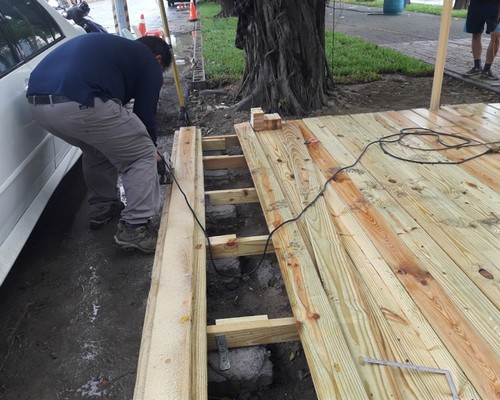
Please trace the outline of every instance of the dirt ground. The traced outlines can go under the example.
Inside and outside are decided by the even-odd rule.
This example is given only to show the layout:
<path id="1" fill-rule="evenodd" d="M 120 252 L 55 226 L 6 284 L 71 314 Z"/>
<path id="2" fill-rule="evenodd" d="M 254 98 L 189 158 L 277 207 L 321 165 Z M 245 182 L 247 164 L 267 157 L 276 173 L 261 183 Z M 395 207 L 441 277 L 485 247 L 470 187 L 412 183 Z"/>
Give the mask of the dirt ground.
<path id="1" fill-rule="evenodd" d="M 89 234 L 86 224 L 85 186 L 78 164 L 58 190 L 32 235 L 16 266 L 0 289 L 0 400 L 60 400 L 88 398 L 100 398 L 114 400 L 132 400 L 136 367 L 153 257 L 123 254 L 110 246 L 114 226 Z M 212 265 L 208 265 L 208 324 L 219 318 L 265 314 L 272 318 L 292 315 L 274 256 L 270 255 L 256 272 L 248 278 L 240 280 L 224 277 L 216 273 Z M 390 74 L 379 81 L 367 84 L 337 87 L 327 107 L 312 114 L 337 115 L 422 107 L 429 107 L 432 78 L 410 78 Z M 298 342 L 268 346 L 275 379 L 271 385 L 251 393 L 233 393 L 229 390 L 211 391 L 211 399 L 266 400 L 312 400 L 316 398 L 304 355 Z M 234 87 L 191 90 L 187 100 L 187 108 L 192 124 L 202 129 L 203 135 L 233 134 L 233 124 L 249 120 L 249 112 L 235 112 L 232 108 Z M 210 235 L 235 233 L 241 236 L 265 234 L 265 223 L 257 205 L 237 206 L 221 215 L 215 207 L 207 211 L 207 227 Z M 499 102 L 499 95 L 448 77 L 443 84 L 442 104 Z M 179 128 L 178 110 L 170 92 L 164 93 L 159 116 L 160 144 L 168 150 L 171 145 L 174 131 Z M 247 172 L 230 171 L 223 175 L 206 174 L 206 189 L 241 187 L 251 184 Z M 239 266 L 229 265 L 233 272 L 249 272 L 258 264 L 258 257 L 244 257 L 238 260 Z"/>

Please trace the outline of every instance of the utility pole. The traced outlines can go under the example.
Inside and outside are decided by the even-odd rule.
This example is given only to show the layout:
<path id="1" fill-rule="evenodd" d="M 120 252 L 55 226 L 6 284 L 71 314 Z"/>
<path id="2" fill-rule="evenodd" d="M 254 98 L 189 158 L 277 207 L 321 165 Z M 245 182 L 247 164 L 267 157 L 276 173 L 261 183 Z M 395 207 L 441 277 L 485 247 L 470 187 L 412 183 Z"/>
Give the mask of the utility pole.
<path id="1" fill-rule="evenodd" d="M 130 23 L 127 4 L 127 0 L 112 0 L 113 15 L 115 26 L 115 30 L 118 35 L 123 36 L 123 29 L 128 29 L 130 32 Z"/>

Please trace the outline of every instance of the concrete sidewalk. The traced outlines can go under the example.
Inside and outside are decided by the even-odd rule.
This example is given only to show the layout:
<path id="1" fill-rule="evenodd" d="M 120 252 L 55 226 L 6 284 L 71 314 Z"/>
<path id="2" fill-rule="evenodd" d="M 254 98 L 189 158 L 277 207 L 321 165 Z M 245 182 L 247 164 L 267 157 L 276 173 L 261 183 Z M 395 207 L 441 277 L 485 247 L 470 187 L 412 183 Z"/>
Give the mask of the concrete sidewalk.
<path id="1" fill-rule="evenodd" d="M 352 4 L 336 3 L 334 8 L 328 6 L 326 20 L 327 28 L 351 36 L 358 37 L 370 42 L 392 49 L 430 64 L 435 65 L 441 20 L 441 16 L 404 11 L 397 15 L 384 14 L 381 8 L 368 7 Z M 452 18 L 451 22 L 445 66 L 445 73 L 473 84 L 500 93 L 500 81 L 488 81 L 475 77 L 464 77 L 462 74 L 473 66 L 473 61 L 471 51 L 471 35 L 463 31 L 465 20 L 460 18 Z M 483 34 L 483 53 L 482 58 L 483 64 L 487 47 L 489 43 L 489 35 Z M 496 74 L 500 75 L 500 60 L 496 59 L 491 70 Z"/>

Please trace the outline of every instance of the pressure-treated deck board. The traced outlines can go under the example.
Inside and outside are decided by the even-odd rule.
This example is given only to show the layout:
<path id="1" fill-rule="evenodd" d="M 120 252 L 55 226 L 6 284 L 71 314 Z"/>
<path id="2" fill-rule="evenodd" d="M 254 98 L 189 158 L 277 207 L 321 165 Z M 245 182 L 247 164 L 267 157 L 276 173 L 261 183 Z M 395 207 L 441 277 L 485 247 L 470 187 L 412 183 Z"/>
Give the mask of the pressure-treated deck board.
<path id="1" fill-rule="evenodd" d="M 355 174 L 351 174 L 352 178 L 363 192 L 370 196 L 371 201 L 385 217 L 398 231 L 400 236 L 409 244 L 425 263 L 430 260 L 427 264 L 430 271 L 446 290 L 448 294 L 478 329 L 482 329 L 485 336 L 495 347 L 497 334 L 496 330 L 497 322 L 490 316 L 495 314 L 499 303 L 498 279 L 487 279 L 479 273 L 479 268 L 474 265 L 468 265 L 468 269 L 464 268 L 469 277 L 464 276 L 447 254 L 435 243 L 433 237 L 443 238 L 447 233 L 436 229 L 443 225 L 440 220 L 427 224 L 425 222 L 427 218 L 432 219 L 431 214 L 443 214 L 444 210 L 438 211 L 441 204 L 447 204 L 446 199 L 441 198 L 442 203 L 433 201 L 433 196 L 426 195 L 426 191 L 414 191 L 411 185 L 402 184 L 397 186 L 397 190 L 392 189 L 395 184 L 388 181 L 408 181 L 405 177 L 406 168 L 397 169 L 396 165 L 400 162 L 385 158 L 376 152 L 366 154 L 365 161 L 366 173 L 374 176 L 373 182 L 378 179 L 379 185 L 366 185 L 367 180 L 364 175 L 361 179 Z M 363 118 L 363 122 L 356 130 L 354 125 L 350 125 L 350 129 L 354 133 L 351 137 L 353 143 L 350 149 L 354 151 L 360 151 L 360 144 L 356 145 L 358 138 L 362 139 L 365 134 L 376 129 L 376 122 L 368 117 L 369 121 Z M 341 117 L 335 120 L 335 124 L 338 129 L 345 130 Z M 495 265 L 491 263 L 482 266 L 493 273 Z M 370 130 L 362 128 L 370 121 Z M 463 257 L 454 257 L 459 262 L 463 261 Z M 405 208 L 403 209 L 395 204 L 395 200 Z M 342 140 L 349 146 L 350 139 Z M 490 300 L 484 298 L 483 293 L 487 295 Z M 489 302 L 496 302 L 496 307 Z M 451 234 L 450 241 L 455 237 Z M 426 228 L 427 234 L 421 228 Z M 464 244 L 458 248 L 465 248 Z M 484 292 L 478 291 L 478 287 Z"/>
<path id="2" fill-rule="evenodd" d="M 500 155 L 498 156 L 492 156 L 485 158 L 473 160 L 460 164 L 460 168 L 464 169 L 470 174 L 474 176 L 497 193 L 500 191 L 500 179 L 497 178 L 500 176 Z M 458 127 L 442 129 L 438 126 L 436 126 L 428 121 L 423 117 L 410 110 L 404 110 L 402 111 L 391 111 L 383 114 L 395 121 L 408 127 L 414 127 L 416 122 L 420 127 L 431 129 L 438 132 L 462 134 L 466 132 Z M 471 150 L 465 147 L 464 149 L 450 150 L 446 152 L 448 158 L 452 161 L 458 162 L 464 159 L 464 157 L 469 157 L 477 154 L 477 150 Z M 431 148 L 440 148 L 432 138 L 423 137 L 422 140 Z M 475 187 L 475 183 L 463 182 L 471 187 Z"/>
<path id="3" fill-rule="evenodd" d="M 273 237 L 275 251 L 281 250 L 281 255 L 278 259 L 294 316 L 296 318 L 303 347 L 310 366 L 311 373 L 319 399 L 369 398 L 364 389 L 363 384 L 342 333 L 339 328 L 339 323 L 329 304 L 326 294 L 322 291 L 320 282 L 308 253 L 295 225 L 291 222 L 278 230 Z M 246 155 L 270 231 L 281 223 L 291 218 L 291 212 L 283 201 L 283 196 L 264 154 L 263 154 L 253 131 L 247 122 L 235 126 L 242 147 Z"/>
<path id="4" fill-rule="evenodd" d="M 411 295 L 441 339 L 446 341 L 447 348 L 459 362 L 476 389 L 486 398 L 494 398 L 500 389 L 500 382 L 498 376 L 498 363 L 490 344 L 484 342 L 478 330 L 468 321 L 449 297 L 441 285 L 429 271 L 425 264 L 418 259 L 408 246 L 396 233 L 391 226 L 359 190 L 350 179 L 348 174 L 342 173 L 333 185 L 345 202 L 351 206 L 351 210 L 369 233 L 371 239 L 393 270 L 395 274 Z M 309 147 L 309 152 L 326 176 L 331 175 L 330 170 L 339 168 L 338 162 L 324 151 L 321 145 Z M 303 131 L 304 140 L 308 141 L 314 136 L 306 127 Z"/>
<path id="5" fill-rule="evenodd" d="M 390 192 L 402 203 L 414 197 L 413 205 L 407 202 L 406 207 L 410 207 L 410 212 L 426 230 L 433 232 L 432 236 L 462 268 L 487 294 L 498 299 L 498 277 L 496 273 L 494 280 L 488 280 L 478 273 L 481 267 L 494 273 L 498 266 L 495 255 L 498 254 L 498 238 L 493 242 L 497 248 L 496 253 L 488 248 L 484 251 L 490 253 L 493 260 L 487 258 L 480 250 L 483 238 L 452 214 L 448 219 L 444 219 L 442 213 L 447 213 L 446 208 L 440 213 L 434 208 L 448 205 L 446 198 L 440 197 L 440 202 L 426 205 L 426 200 L 433 199 L 434 184 L 429 183 L 426 175 L 414 176 L 405 178 L 405 174 L 412 171 L 412 167 L 403 168 L 398 162 L 378 153 L 374 150 L 365 156 L 365 160 L 372 160 L 364 169 L 367 173 L 379 171 L 377 184 L 373 188 L 382 187 Z M 352 142 L 351 151 L 361 153 L 364 143 L 374 139 L 371 135 L 367 136 L 378 124 L 368 115 L 363 114 L 351 117 L 339 117 L 335 119 L 336 123 L 332 128 L 332 134 L 350 129 L 353 134 L 344 140 Z M 331 152 L 335 149 L 337 157 L 343 154 L 338 146 L 330 147 Z M 347 164 L 353 161 L 355 156 L 351 156 L 342 161 Z M 435 168 L 454 168 L 448 166 L 440 167 Z M 464 232 L 474 234 L 464 236 Z M 485 236 L 490 239 L 490 234 Z M 447 179 L 441 182 L 446 183 Z M 372 182 L 377 182 L 375 178 Z"/>
<path id="6" fill-rule="evenodd" d="M 453 172 L 461 169 L 448 166 L 424 166 L 404 164 L 399 168 L 400 162 L 379 154 L 368 153 L 365 159 L 365 167 L 370 172 L 377 173 L 377 179 L 381 187 L 391 193 L 433 238 L 468 275 L 490 298 L 498 307 L 500 293 L 499 289 L 500 275 L 498 262 L 499 246 L 498 235 L 495 235 L 495 226 L 480 221 L 487 221 L 499 208 L 496 192 L 488 191 L 488 196 L 481 196 L 463 201 L 462 197 L 475 190 L 480 191 L 480 185 L 476 182 L 474 187 L 464 194 L 464 189 L 454 190 L 464 181 L 475 182 L 463 172 L 455 180 Z M 356 131 L 356 138 L 352 141 L 356 151 L 361 151 L 362 146 L 356 139 L 373 132 L 377 125 L 376 115 L 365 114 L 352 117 L 360 126 L 351 125 L 352 130 Z M 480 268 L 495 275 L 495 279 L 489 280 L 479 273 Z M 339 118 L 337 122 L 338 129 L 346 129 L 342 122 L 346 119 Z M 483 206 L 483 214 L 474 212 L 478 206 Z M 369 135 L 367 140 L 374 139 L 374 135 Z M 362 129 L 370 123 L 370 129 Z M 462 201 L 461 208 L 456 204 Z"/>
<path id="7" fill-rule="evenodd" d="M 157 244 L 157 258 L 162 267 L 158 277 L 157 290 L 155 294 L 155 307 L 149 311 L 153 313 L 149 342 L 149 349 L 145 349 L 145 358 L 142 364 L 144 368 L 140 373 L 142 377 L 138 382 L 141 386 L 136 388 L 134 395 L 135 400 L 167 399 L 178 400 L 191 398 L 192 390 L 192 362 L 191 358 L 193 313 L 192 280 L 194 251 L 193 242 L 195 227 L 192 214 L 186 205 L 184 197 L 177 186 L 173 186 L 170 201 L 170 209 L 176 212 L 169 212 L 167 221 L 161 221 L 167 226 L 163 241 Z M 196 151 L 195 127 L 181 129 L 179 134 L 177 152 L 175 160 L 175 175 L 190 204 L 195 204 Z M 146 315 L 146 320 L 150 321 L 150 317 Z"/>
<path id="8" fill-rule="evenodd" d="M 399 328 L 393 333 L 388 315 L 393 319 L 404 320 L 404 313 L 393 304 L 384 303 L 385 308 L 378 307 L 377 298 L 391 292 L 389 286 L 386 291 L 373 293 L 362 279 L 342 247 L 341 240 L 330 219 L 324 198 L 320 197 L 314 207 L 310 208 L 303 216 L 307 227 L 315 256 L 316 266 L 327 294 L 342 326 L 345 337 L 354 359 L 368 355 L 372 358 L 405 360 L 411 358 L 414 363 L 437 366 L 429 356 L 417 333 L 406 331 L 404 336 Z M 316 170 L 306 149 L 300 131 L 295 124 L 288 124 L 283 126 L 283 134 L 263 131 L 257 134 L 262 146 L 276 158 L 274 164 L 281 167 L 286 164 L 291 166 L 292 171 L 283 173 L 295 177 L 297 194 L 292 197 L 310 202 L 320 190 L 320 184 L 316 178 Z M 376 398 L 403 398 L 405 393 L 411 392 L 418 398 L 447 398 L 446 382 L 435 375 L 423 376 L 419 373 L 394 369 L 381 369 L 368 364 L 359 368 L 365 382 L 367 393 Z M 411 349 L 419 349 L 413 352 L 406 350 L 409 343 Z M 279 179 L 279 183 L 283 185 L 284 179 Z M 402 339 L 407 334 L 409 340 Z"/>
<path id="9" fill-rule="evenodd" d="M 492 301 L 499 302 L 498 277 L 493 280 L 486 279 L 479 273 L 478 262 L 487 270 L 494 271 L 496 265 L 486 259 L 474 258 L 474 252 L 467 258 L 469 252 L 467 242 L 457 246 L 455 242 L 464 236 L 462 231 L 458 236 L 455 230 L 448 234 L 446 230 L 440 230 L 444 225 L 440 218 L 439 206 L 447 204 L 445 197 L 440 199 L 443 203 L 432 201 L 433 195 L 426 195 L 428 190 L 414 191 L 415 183 L 409 184 L 412 180 L 406 177 L 407 168 L 398 168 L 399 162 L 384 156 L 379 152 L 374 150 L 366 154 L 364 161 L 365 169 L 362 176 L 358 174 L 349 174 L 364 193 L 372 195 L 371 200 L 380 212 L 389 214 L 385 220 L 401 222 L 400 235 L 406 234 L 419 237 L 416 247 L 427 258 L 438 257 L 442 262 L 429 264 L 434 276 L 446 287 L 448 292 L 460 298 L 461 307 L 474 319 L 483 315 L 483 324 L 489 324 L 493 330 L 497 323 L 490 318 L 495 309 L 485 300 L 480 292 L 473 294 L 478 289 L 469 279 L 473 280 Z M 352 141 L 351 152 L 361 152 L 363 146 L 358 142 L 370 140 L 363 137 L 376 129 L 377 123 L 369 116 L 361 115 L 352 117 L 363 121 L 357 126 L 350 117 L 338 117 L 331 125 L 332 130 L 345 131 L 348 127 L 353 134 L 348 138 L 342 140 L 348 146 Z M 462 276 L 456 266 L 434 241 L 443 242 L 449 238 L 450 245 L 447 241 L 442 247 L 450 249 L 448 252 L 456 262 L 460 264 L 469 277 Z M 405 208 L 395 206 L 389 207 L 390 198 L 381 201 L 388 192 Z M 423 234 L 422 227 L 430 234 L 431 238 Z M 376 176 L 368 180 L 365 175 Z M 470 308 L 471 301 L 477 307 Z M 351 159 L 346 159 L 342 162 L 349 163 Z M 362 128 L 369 125 L 369 129 Z M 369 182 L 378 182 L 376 185 Z M 472 260 L 467 263 L 463 260 Z M 411 214 L 406 214 L 405 209 Z M 337 151 L 337 157 L 341 153 Z"/>

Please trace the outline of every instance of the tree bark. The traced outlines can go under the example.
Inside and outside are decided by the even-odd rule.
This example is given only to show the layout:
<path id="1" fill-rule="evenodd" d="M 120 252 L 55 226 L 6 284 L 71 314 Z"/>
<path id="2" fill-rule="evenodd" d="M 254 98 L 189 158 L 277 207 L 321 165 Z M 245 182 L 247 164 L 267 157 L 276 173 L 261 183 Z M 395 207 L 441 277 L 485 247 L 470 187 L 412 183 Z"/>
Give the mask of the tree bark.
<path id="1" fill-rule="evenodd" d="M 455 0 L 455 2 L 453 8 L 453 9 L 458 10 L 463 9 L 467 9 L 469 5 L 470 1 L 471 0 Z"/>
<path id="2" fill-rule="evenodd" d="M 221 16 L 223 18 L 231 17 L 234 16 L 234 0 L 221 0 L 221 13 L 217 16 Z"/>
<path id="3" fill-rule="evenodd" d="M 325 52 L 325 0 L 253 0 L 247 16 L 247 23 L 243 30 L 245 33 L 244 48 L 246 55 L 246 65 L 240 92 L 243 98 L 238 105 L 238 109 L 246 109 L 250 107 L 262 107 L 266 113 L 278 112 L 283 115 L 300 115 L 307 111 L 322 108 L 327 102 L 326 93 L 333 85 L 327 64 Z"/>

